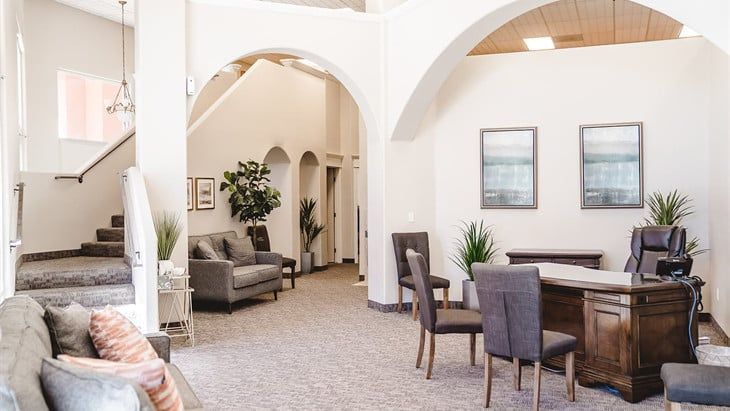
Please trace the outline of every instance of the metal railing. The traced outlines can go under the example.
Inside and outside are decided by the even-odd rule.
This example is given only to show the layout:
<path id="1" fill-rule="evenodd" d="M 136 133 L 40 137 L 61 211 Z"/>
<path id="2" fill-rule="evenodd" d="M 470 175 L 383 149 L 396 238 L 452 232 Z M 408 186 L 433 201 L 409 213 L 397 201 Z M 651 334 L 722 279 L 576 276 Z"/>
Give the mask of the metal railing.
<path id="1" fill-rule="evenodd" d="M 108 147 L 98 155 L 96 159 L 92 161 L 78 173 L 74 174 L 61 174 L 54 176 L 55 180 L 72 179 L 78 180 L 79 183 L 83 183 L 84 175 L 88 173 L 92 169 L 115 151 L 121 146 L 133 137 L 136 133 L 136 129 L 133 128 L 128 131 L 116 142 Z"/>

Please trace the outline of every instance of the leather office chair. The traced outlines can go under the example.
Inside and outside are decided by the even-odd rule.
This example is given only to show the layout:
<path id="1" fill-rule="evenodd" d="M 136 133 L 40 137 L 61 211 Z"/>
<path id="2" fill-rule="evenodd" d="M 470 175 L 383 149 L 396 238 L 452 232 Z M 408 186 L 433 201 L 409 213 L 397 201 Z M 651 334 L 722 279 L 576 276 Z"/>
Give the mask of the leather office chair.
<path id="1" fill-rule="evenodd" d="M 257 232 L 255 237 L 253 234 L 253 227 L 249 226 L 247 229 L 247 235 L 254 239 L 254 248 L 258 251 L 264 251 L 268 252 L 271 251 L 269 236 L 265 225 L 257 225 L 256 230 Z M 295 287 L 295 276 L 296 260 L 288 257 L 282 257 L 282 268 L 290 268 L 291 285 L 293 290 Z"/>
<path id="2" fill-rule="evenodd" d="M 624 270 L 626 272 L 656 274 L 657 262 L 658 258 L 663 257 L 681 257 L 685 255 L 686 237 L 686 232 L 685 228 L 676 226 L 648 226 L 634 228 L 631 241 L 631 254 L 629 257 Z"/>
<path id="3" fill-rule="evenodd" d="M 397 311 L 402 313 L 403 299 L 403 287 L 407 288 L 413 291 L 412 308 L 414 322 L 418 314 L 418 299 L 406 254 L 406 249 L 411 249 L 424 256 L 428 268 L 430 271 L 430 260 L 428 232 L 415 232 L 413 233 L 393 233 L 392 236 L 394 248 L 398 278 L 398 302 Z M 450 281 L 444 278 L 435 276 L 430 276 L 432 286 L 436 289 L 443 289 L 443 303 L 444 309 L 448 309 L 448 301 Z"/>
<path id="4" fill-rule="evenodd" d="M 425 340 L 425 332 L 428 331 L 430 335 L 429 358 L 426 379 L 431 379 L 435 352 L 435 334 L 470 334 L 470 365 L 475 366 L 476 342 L 476 334 L 482 333 L 482 324 L 481 315 L 475 311 L 460 309 L 438 309 L 433 293 L 433 289 L 427 265 L 424 256 L 408 248 L 406 255 L 413 277 L 417 294 L 422 306 L 419 317 L 421 326 L 419 345 L 416 364 L 416 368 L 420 368 L 423 355 Z"/>
<path id="5" fill-rule="evenodd" d="M 513 378 L 515 390 L 521 390 L 521 360 L 534 361 L 534 376 L 533 410 L 539 409 L 539 404 L 541 373 L 541 362 L 546 359 L 565 354 L 567 392 L 569 401 L 575 401 L 574 351 L 577 345 L 576 337 L 561 333 L 542 329 L 542 307 L 539 271 L 537 267 L 516 265 L 504 266 L 476 263 L 471 266 L 474 273 L 484 329 L 490 328 L 484 334 L 485 366 L 485 407 L 489 407 L 491 395 L 492 374 L 492 355 L 511 357 L 513 361 Z"/>

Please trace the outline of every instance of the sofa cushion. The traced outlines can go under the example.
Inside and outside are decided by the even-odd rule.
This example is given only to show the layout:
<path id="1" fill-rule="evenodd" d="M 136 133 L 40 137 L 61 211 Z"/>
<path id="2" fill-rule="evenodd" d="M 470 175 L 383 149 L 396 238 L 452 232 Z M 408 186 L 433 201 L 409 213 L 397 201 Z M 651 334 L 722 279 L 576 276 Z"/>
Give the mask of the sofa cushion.
<path id="1" fill-rule="evenodd" d="M 135 382 L 148 392 L 160 386 L 163 382 L 163 378 L 165 374 L 165 362 L 159 358 L 136 363 L 127 363 L 111 361 L 95 358 L 90 358 L 76 357 L 62 354 L 58 356 L 58 360 L 73 365 L 106 374 L 119 376 Z"/>
<path id="2" fill-rule="evenodd" d="M 60 354 L 65 354 L 78 357 L 100 358 L 93 344 L 89 331 L 90 312 L 85 308 L 77 303 L 73 303 L 65 308 L 53 306 L 47 306 L 45 311 L 44 318 L 50 334 L 52 346 L 53 356 L 56 357 Z"/>
<path id="3" fill-rule="evenodd" d="M 171 364 L 166 365 L 169 374 L 174 379 L 181 397 L 184 409 L 188 411 L 193 410 L 202 410 L 203 408 L 202 404 L 181 372 L 175 365 Z"/>
<path id="4" fill-rule="evenodd" d="M 239 239 L 225 238 L 224 241 L 226 252 L 228 255 L 228 259 L 234 263 L 234 267 L 247 266 L 256 264 L 256 257 L 252 242 L 250 237 L 246 237 Z"/>
<path id="5" fill-rule="evenodd" d="M 51 408 L 58 411 L 127 410 L 151 411 L 155 409 L 147 394 L 139 385 L 123 377 L 106 374 L 48 358 L 43 360 L 40 378 Z"/>
<path id="6" fill-rule="evenodd" d="M 279 266 L 264 264 L 255 264 L 253 265 L 235 267 L 233 271 L 234 283 L 234 288 L 236 289 L 243 288 L 279 278 L 280 274 Z"/>
<path id="7" fill-rule="evenodd" d="M 195 252 L 197 248 L 198 243 L 202 241 L 206 243 L 212 247 L 212 241 L 209 236 L 205 235 L 198 235 L 194 236 L 188 236 L 188 258 L 193 259 L 191 258 L 195 258 Z"/>
<path id="8" fill-rule="evenodd" d="M 40 374 L 43 358 L 52 357 L 52 352 L 49 332 L 43 319 L 44 311 L 42 307 L 30 297 L 24 296 L 16 296 L 5 299 L 0 306 L 0 329 L 2 333 L 0 340 L 0 410 L 48 410 L 41 385 Z"/>
<path id="9" fill-rule="evenodd" d="M 204 241 L 199 241 L 196 246 L 195 253 L 195 257 L 199 259 L 210 260 L 215 260 L 219 259 L 218 256 L 210 244 Z"/>
<path id="10" fill-rule="evenodd" d="M 228 255 L 225 246 L 224 242 L 226 238 L 237 239 L 238 235 L 233 231 L 219 233 L 211 234 L 210 236 L 212 243 L 213 248 L 220 259 L 228 259 Z"/>

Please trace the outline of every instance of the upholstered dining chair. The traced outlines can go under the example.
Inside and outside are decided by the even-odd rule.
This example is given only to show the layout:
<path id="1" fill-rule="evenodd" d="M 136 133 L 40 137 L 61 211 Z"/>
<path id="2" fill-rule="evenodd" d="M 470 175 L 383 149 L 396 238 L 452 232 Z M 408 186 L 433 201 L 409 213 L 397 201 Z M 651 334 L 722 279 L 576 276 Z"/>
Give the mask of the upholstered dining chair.
<path id="1" fill-rule="evenodd" d="M 470 358 L 471 366 L 475 365 L 476 345 L 476 334 L 482 333 L 482 322 L 480 314 L 475 311 L 459 309 L 446 310 L 437 308 L 432 286 L 427 264 L 423 255 L 408 248 L 406 255 L 413 277 L 417 294 L 422 306 L 419 317 L 421 326 L 419 345 L 416 364 L 416 368 L 420 368 L 424 350 L 426 332 L 430 334 L 429 357 L 426 375 L 426 379 L 431 379 L 435 352 L 435 334 L 470 334 Z"/>
<path id="2" fill-rule="evenodd" d="M 578 341 L 574 336 L 542 329 L 542 303 L 538 267 L 517 265 L 503 266 L 475 263 L 471 267 L 475 275 L 477 295 L 479 300 L 484 327 L 489 326 L 489 332 L 484 334 L 485 366 L 485 379 L 484 383 L 485 397 L 484 407 L 489 407 L 491 394 L 492 378 L 492 355 L 511 357 L 513 361 L 513 381 L 515 390 L 521 390 L 521 369 L 520 360 L 534 361 L 533 411 L 539 409 L 539 403 L 542 361 L 552 357 L 565 354 L 567 395 L 569 401 L 575 401 L 574 353 Z"/>
<path id="3" fill-rule="evenodd" d="M 676 226 L 647 226 L 634 228 L 631 241 L 631 253 L 625 267 L 624 272 L 656 274 L 658 257 L 680 257 L 684 256 L 686 248 L 686 232 L 685 228 Z"/>
<path id="4" fill-rule="evenodd" d="M 413 291 L 412 296 L 412 309 L 414 322 L 418 317 L 418 297 L 415 291 L 415 285 L 410 267 L 406 255 L 406 250 L 411 249 L 423 255 L 428 268 L 430 271 L 430 258 L 428 232 L 414 232 L 412 233 L 393 233 L 392 236 L 394 248 L 398 278 L 398 300 L 397 311 L 402 313 L 403 303 L 403 288 L 407 288 Z M 448 310 L 450 281 L 444 278 L 431 275 L 430 278 L 433 289 L 443 289 L 443 308 Z"/>
<path id="5" fill-rule="evenodd" d="M 270 241 L 267 229 L 265 225 L 257 225 L 256 230 L 256 236 L 253 235 L 253 227 L 249 226 L 247 229 L 247 235 L 254 239 L 255 239 L 255 250 L 269 252 L 271 251 Z M 295 280 L 296 276 L 295 272 L 296 264 L 296 260 L 288 257 L 282 257 L 282 267 L 291 269 L 290 270 L 291 289 L 295 289 Z"/>

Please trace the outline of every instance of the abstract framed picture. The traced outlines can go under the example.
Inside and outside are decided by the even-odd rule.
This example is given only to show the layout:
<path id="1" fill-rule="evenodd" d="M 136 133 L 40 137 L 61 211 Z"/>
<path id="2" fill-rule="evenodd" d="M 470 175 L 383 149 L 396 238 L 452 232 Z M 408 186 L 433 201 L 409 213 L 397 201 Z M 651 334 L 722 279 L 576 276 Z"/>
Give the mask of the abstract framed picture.
<path id="1" fill-rule="evenodd" d="M 643 208 L 643 171 L 642 122 L 624 123 L 580 126 L 580 144 L 581 156 L 580 160 L 581 176 L 581 208 Z"/>
<path id="2" fill-rule="evenodd" d="M 191 212 L 194 208 L 194 187 L 193 178 L 188 176 L 187 181 L 187 210 Z"/>
<path id="3" fill-rule="evenodd" d="M 196 210 L 215 209 L 215 178 L 195 178 L 196 191 Z"/>
<path id="4" fill-rule="evenodd" d="M 523 128 L 510 128 L 484 129 L 480 130 L 480 154 L 481 184 L 480 188 L 481 208 L 485 209 L 498 208 L 537 208 L 537 127 L 525 127 Z"/>

